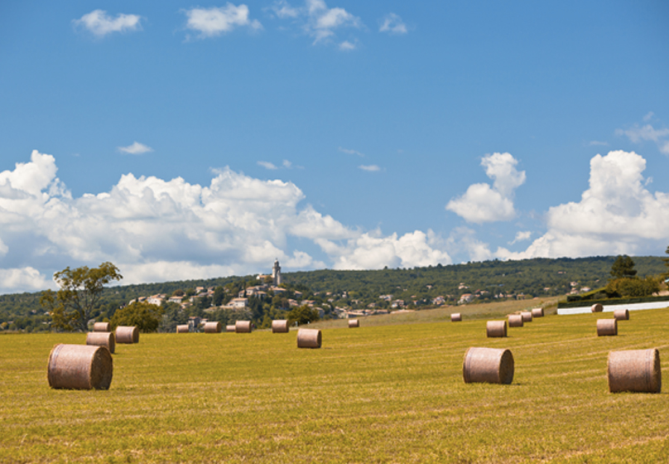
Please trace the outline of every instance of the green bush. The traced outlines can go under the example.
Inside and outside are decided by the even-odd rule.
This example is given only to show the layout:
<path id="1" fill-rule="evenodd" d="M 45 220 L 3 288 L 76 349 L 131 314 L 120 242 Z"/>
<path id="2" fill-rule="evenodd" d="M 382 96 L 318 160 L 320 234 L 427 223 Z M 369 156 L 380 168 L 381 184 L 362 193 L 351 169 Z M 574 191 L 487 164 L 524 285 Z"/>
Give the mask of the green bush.
<path id="1" fill-rule="evenodd" d="M 135 302 L 127 306 L 116 311 L 110 322 L 113 329 L 119 326 L 137 326 L 142 333 L 156 332 L 160 324 L 163 312 L 162 307 L 144 302 Z"/>
<path id="2" fill-rule="evenodd" d="M 611 297 L 621 297 L 625 298 L 636 297 L 644 297 L 651 296 L 660 291 L 660 284 L 658 279 L 651 277 L 646 277 L 645 279 L 629 278 L 621 278 L 613 280 L 606 286 L 606 293 Z"/>
<path id="3" fill-rule="evenodd" d="M 289 325 L 293 325 L 296 321 L 300 325 L 309 323 L 310 322 L 314 322 L 320 319 L 318 311 L 306 305 L 304 305 L 295 308 L 288 312 L 287 316 L 289 321 Z"/>

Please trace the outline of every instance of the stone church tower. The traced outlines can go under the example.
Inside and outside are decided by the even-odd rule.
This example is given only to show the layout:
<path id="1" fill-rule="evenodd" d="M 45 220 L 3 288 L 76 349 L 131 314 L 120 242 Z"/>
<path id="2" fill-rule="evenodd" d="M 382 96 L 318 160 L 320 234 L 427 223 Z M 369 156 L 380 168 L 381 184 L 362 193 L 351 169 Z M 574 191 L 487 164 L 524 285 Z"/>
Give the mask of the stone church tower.
<path id="1" fill-rule="evenodd" d="M 281 272 L 281 267 L 280 267 L 278 259 L 276 259 L 274 265 L 272 269 L 273 284 L 274 286 L 278 286 L 282 283 Z"/>

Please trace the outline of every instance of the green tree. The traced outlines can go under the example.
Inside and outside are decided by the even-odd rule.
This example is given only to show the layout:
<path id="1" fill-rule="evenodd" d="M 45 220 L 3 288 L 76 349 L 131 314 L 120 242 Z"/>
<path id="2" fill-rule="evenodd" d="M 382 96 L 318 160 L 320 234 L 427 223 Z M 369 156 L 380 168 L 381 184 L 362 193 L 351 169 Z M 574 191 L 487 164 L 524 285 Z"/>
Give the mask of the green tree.
<path id="1" fill-rule="evenodd" d="M 221 286 L 217 286 L 214 290 L 212 301 L 213 306 L 221 306 L 223 303 L 225 296 L 225 291 L 223 287 Z"/>
<path id="2" fill-rule="evenodd" d="M 669 258 L 663 258 L 663 260 L 668 269 L 666 273 L 664 275 L 665 277 L 669 277 Z M 669 246 L 668 246 L 665 252 L 667 254 L 669 254 Z"/>
<path id="3" fill-rule="evenodd" d="M 143 302 L 133 302 L 133 303 L 117 310 L 112 318 L 110 322 L 113 330 L 119 326 L 137 326 L 140 331 L 144 333 L 156 332 L 162 319 L 163 311 L 160 306 Z"/>
<path id="4" fill-rule="evenodd" d="M 296 321 L 300 325 L 305 324 L 319 320 L 319 315 L 318 311 L 306 305 L 302 305 L 293 309 L 287 313 L 287 318 L 289 321 L 289 325 L 293 325 Z"/>
<path id="5" fill-rule="evenodd" d="M 631 278 L 622 278 L 611 281 L 606 288 L 606 293 L 611 296 L 618 296 L 626 298 L 651 296 L 655 293 L 660 291 L 660 286 L 659 279 L 651 277 L 646 277 L 645 279 Z"/>
<path id="6" fill-rule="evenodd" d="M 634 278 L 638 272 L 634 268 L 635 264 L 633 260 L 629 256 L 625 255 L 619 255 L 616 259 L 613 264 L 610 272 L 611 276 L 615 279 L 626 278 Z"/>
<path id="7" fill-rule="evenodd" d="M 43 291 L 39 302 L 51 315 L 53 327 L 68 330 L 76 330 L 87 331 L 88 320 L 91 319 L 93 311 L 99 306 L 104 286 L 114 280 L 119 280 L 123 278 L 116 266 L 109 262 L 104 262 L 99 267 L 91 269 L 85 266 L 74 269 L 67 268 L 54 274 L 54 279 L 60 288 L 56 293 L 51 290 Z"/>

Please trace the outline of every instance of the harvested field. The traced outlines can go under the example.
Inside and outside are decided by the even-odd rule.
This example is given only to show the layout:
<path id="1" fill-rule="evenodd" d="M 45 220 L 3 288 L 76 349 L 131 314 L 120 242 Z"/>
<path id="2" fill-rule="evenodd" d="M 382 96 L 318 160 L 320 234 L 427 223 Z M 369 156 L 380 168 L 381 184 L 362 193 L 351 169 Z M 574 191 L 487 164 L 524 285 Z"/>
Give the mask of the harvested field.
<path id="1" fill-rule="evenodd" d="M 600 314 L 543 317 L 502 339 L 485 338 L 485 318 L 452 324 L 448 315 L 438 322 L 425 320 L 408 324 L 366 325 L 359 330 L 337 329 L 323 328 L 323 348 L 316 350 L 295 349 L 297 330 L 278 338 L 268 331 L 257 331 L 242 337 L 176 337 L 171 334 L 142 334 L 142 344 L 118 345 L 114 359 L 114 380 L 109 391 L 75 391 L 50 389 L 45 375 L 49 352 L 55 343 L 85 343 L 86 334 L 0 335 L 0 394 L 4 400 L 0 416 L 0 445 L 3 462 L 308 462 L 497 463 L 548 462 L 571 463 L 665 462 L 669 452 L 669 394 L 608 393 L 607 360 L 610 351 L 658 348 L 663 371 L 669 367 L 669 310 L 636 311 L 633 319 L 619 327 L 618 337 L 597 337 L 593 329 Z M 463 356 L 470 346 L 511 349 L 516 364 L 512 385 L 465 384 L 462 376 Z"/>

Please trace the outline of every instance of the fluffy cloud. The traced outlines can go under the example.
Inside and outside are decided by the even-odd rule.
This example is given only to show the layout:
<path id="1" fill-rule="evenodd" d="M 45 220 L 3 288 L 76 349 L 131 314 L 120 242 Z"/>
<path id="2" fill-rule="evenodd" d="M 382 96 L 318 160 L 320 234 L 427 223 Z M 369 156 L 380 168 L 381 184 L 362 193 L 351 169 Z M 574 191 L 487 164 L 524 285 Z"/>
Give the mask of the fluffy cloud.
<path id="1" fill-rule="evenodd" d="M 255 30 L 263 28 L 259 21 L 249 19 L 249 8 L 243 4 L 236 6 L 228 2 L 225 7 L 197 8 L 193 8 L 185 11 L 187 18 L 186 28 L 199 32 L 199 38 L 206 38 L 218 36 L 223 33 L 227 33 L 240 26 L 245 26 Z"/>
<path id="2" fill-rule="evenodd" d="M 365 233 L 345 226 L 330 216 L 321 214 L 309 205 L 299 207 L 305 196 L 295 184 L 278 180 L 263 181 L 226 169 L 215 171 L 209 186 L 191 184 L 180 178 L 170 180 L 126 174 L 108 191 L 74 198 L 56 176 L 57 168 L 54 156 L 33 151 L 30 162 L 16 164 L 15 170 L 0 172 L 0 244 L 2 292 L 32 290 L 48 287 L 50 274 L 67 266 L 96 265 L 104 261 L 114 262 L 121 270 L 125 283 L 200 278 L 234 274 L 239 275 L 261 272 L 278 256 L 286 269 L 324 267 L 325 263 L 303 250 L 288 247 L 289 237 L 310 242 L 339 267 L 382 266 L 412 266 L 450 262 L 448 255 L 440 249 L 434 234 L 417 231 L 400 237 Z"/>
<path id="3" fill-rule="evenodd" d="M 450 256 L 440 249 L 438 237 L 429 229 L 427 234 L 421 231 L 406 234 L 398 238 L 397 233 L 383 238 L 379 232 L 371 233 L 364 233 L 347 241 L 343 246 L 325 239 L 315 239 L 323 250 L 335 260 L 334 268 L 346 270 L 379 269 L 385 266 L 391 267 L 409 267 L 435 265 L 440 263 L 448 265 L 452 262 Z"/>
<path id="4" fill-rule="evenodd" d="M 388 13 L 382 20 L 379 32 L 387 32 L 391 34 L 405 34 L 409 31 L 399 15 L 392 13 Z"/>
<path id="5" fill-rule="evenodd" d="M 37 269 L 30 267 L 7 269 L 0 269 L 0 293 L 7 293 L 28 291 L 29 292 L 40 291 L 49 288 L 54 288 L 54 284 L 45 278 Z"/>
<path id="6" fill-rule="evenodd" d="M 324 0 L 306 0 L 303 7 L 293 7 L 284 0 L 276 1 L 271 9 L 279 19 L 290 19 L 296 21 L 307 35 L 311 36 L 314 39 L 313 44 L 321 42 L 327 42 L 333 39 L 336 34 L 336 30 L 343 28 L 358 28 L 362 26 L 361 20 L 344 9 L 336 7 L 332 8 L 328 8 Z M 356 48 L 355 43 L 350 41 L 342 41 L 339 45 L 340 50 L 352 50 Z"/>
<path id="7" fill-rule="evenodd" d="M 126 147 L 118 147 L 118 151 L 129 154 L 138 155 L 154 151 L 151 147 L 135 141 L 134 143 Z"/>
<path id="8" fill-rule="evenodd" d="M 471 185 L 465 194 L 447 203 L 446 209 L 454 212 L 469 222 L 478 223 L 509 220 L 514 218 L 516 214 L 513 203 L 514 190 L 525 182 L 526 176 L 524 171 L 519 172 L 516 168 L 518 162 L 510 153 L 495 153 L 483 157 L 481 164 L 485 169 L 487 176 L 494 180 L 492 187 L 488 184 L 482 183 Z"/>
<path id="9" fill-rule="evenodd" d="M 496 253 L 498 257 L 516 259 L 539 257 L 573 257 L 616 254 L 656 253 L 664 249 L 669 232 L 669 194 L 660 192 L 652 193 L 648 191 L 642 174 L 646 166 L 646 160 L 635 152 L 611 151 L 605 156 L 597 155 L 591 159 L 589 187 L 582 195 L 580 202 L 571 202 L 550 208 L 547 214 L 547 232 L 535 241 L 523 252 L 513 253 L 501 247 Z"/>
<path id="10" fill-rule="evenodd" d="M 141 29 L 141 17 L 137 15 L 127 14 L 120 14 L 113 18 L 108 15 L 106 11 L 98 9 L 84 15 L 79 20 L 73 20 L 73 24 L 77 27 L 82 27 L 95 35 L 101 37 L 114 32 L 126 32 L 135 31 Z"/>

